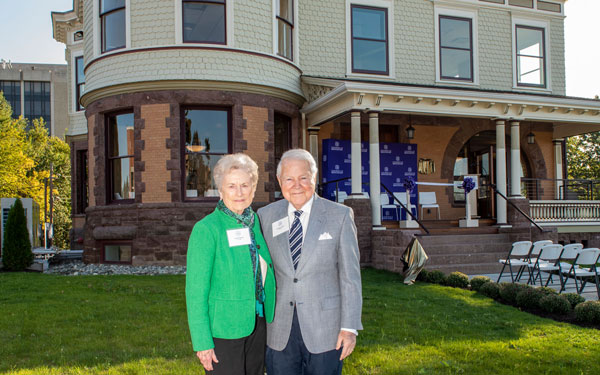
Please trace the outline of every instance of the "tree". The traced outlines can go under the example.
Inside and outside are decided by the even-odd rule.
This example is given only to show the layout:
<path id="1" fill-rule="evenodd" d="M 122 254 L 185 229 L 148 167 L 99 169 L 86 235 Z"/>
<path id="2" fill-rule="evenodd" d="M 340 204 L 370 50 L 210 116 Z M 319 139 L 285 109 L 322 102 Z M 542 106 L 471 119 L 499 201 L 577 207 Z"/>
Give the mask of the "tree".
<path id="1" fill-rule="evenodd" d="M 27 122 L 24 118 L 15 119 L 11 118 L 12 110 L 0 91 L 0 197 L 32 197 L 40 207 L 44 207 L 44 183 L 49 177 L 51 164 L 53 168 L 53 189 L 54 207 L 53 211 L 54 231 L 53 245 L 66 249 L 69 245 L 69 233 L 71 225 L 70 150 L 68 144 L 56 137 L 50 137 L 42 119 L 33 121 L 27 131 Z M 50 193 L 48 188 L 46 199 L 49 200 Z M 42 211 L 40 219 L 44 220 Z"/>
<path id="2" fill-rule="evenodd" d="M 591 179 L 600 180 L 600 151 L 600 132 L 595 132 L 567 138 L 567 161 L 568 175 L 570 179 Z"/>
<path id="3" fill-rule="evenodd" d="M 34 256 L 31 250 L 31 245 L 24 209 L 21 200 L 17 199 L 11 208 L 9 212 L 4 231 L 4 236 L 2 252 L 3 258 L 3 265 L 6 270 L 13 271 L 23 271 L 33 263 Z"/>
<path id="4" fill-rule="evenodd" d="M 600 163 L 597 161 L 600 160 L 600 132 L 594 132 L 568 138 L 566 144 L 568 179 L 600 180 Z M 600 183 L 593 181 L 583 181 L 576 183 L 570 183 L 568 188 L 572 193 L 576 193 L 579 199 L 598 199 L 600 196 Z"/>

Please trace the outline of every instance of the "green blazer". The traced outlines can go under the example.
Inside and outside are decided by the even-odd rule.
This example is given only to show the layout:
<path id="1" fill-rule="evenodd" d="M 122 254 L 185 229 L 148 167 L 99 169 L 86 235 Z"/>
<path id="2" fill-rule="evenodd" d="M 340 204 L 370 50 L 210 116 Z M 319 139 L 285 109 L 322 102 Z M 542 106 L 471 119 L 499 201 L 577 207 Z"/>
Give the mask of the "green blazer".
<path id="1" fill-rule="evenodd" d="M 256 310 L 255 287 L 249 245 L 230 247 L 227 234 L 227 230 L 244 228 L 237 220 L 217 209 L 195 224 L 189 239 L 187 258 L 186 287 L 186 300 L 189 326 L 194 352 L 214 348 L 213 338 L 234 339 L 248 336 L 254 331 Z M 253 230 L 258 247 L 258 253 L 268 264 L 264 288 L 265 298 L 264 308 L 266 321 L 270 323 L 273 319 L 275 303 L 275 281 L 271 257 L 262 233 L 258 217 L 255 213 Z"/>

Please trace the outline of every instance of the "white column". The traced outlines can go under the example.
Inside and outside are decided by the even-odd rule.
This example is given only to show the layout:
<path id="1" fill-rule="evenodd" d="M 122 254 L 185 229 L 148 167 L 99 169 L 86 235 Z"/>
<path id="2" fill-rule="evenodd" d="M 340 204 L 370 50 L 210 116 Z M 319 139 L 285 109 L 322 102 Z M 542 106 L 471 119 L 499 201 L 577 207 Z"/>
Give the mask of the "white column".
<path id="1" fill-rule="evenodd" d="M 379 140 L 379 121 L 377 112 L 369 113 L 369 130 L 370 172 L 369 170 L 370 178 L 370 199 L 372 211 L 372 223 L 373 227 L 381 227 L 380 195 L 381 188 L 380 185 L 380 173 Z"/>
<path id="2" fill-rule="evenodd" d="M 553 139 L 554 148 L 555 170 L 555 177 L 556 181 L 555 196 L 556 199 L 565 199 L 565 193 L 566 193 L 563 189 L 564 184 L 562 180 L 564 178 L 563 173 L 563 151 L 562 149 L 563 139 Z"/>
<path id="3" fill-rule="evenodd" d="M 496 120 L 496 184 L 497 190 L 505 196 L 506 196 L 507 187 L 506 182 L 506 161 L 505 138 L 505 120 Z M 501 196 L 497 195 L 496 198 L 496 208 L 497 224 L 507 224 L 507 203 Z"/>
<path id="4" fill-rule="evenodd" d="M 362 194 L 362 181 L 361 158 L 361 113 L 357 111 L 351 113 L 351 185 L 351 194 L 357 196 Z"/>
<path id="5" fill-rule="evenodd" d="M 511 193 L 511 197 L 521 197 L 521 170 L 522 170 L 520 154 L 520 127 L 518 121 L 511 121 L 510 125 L 511 127 Z"/>

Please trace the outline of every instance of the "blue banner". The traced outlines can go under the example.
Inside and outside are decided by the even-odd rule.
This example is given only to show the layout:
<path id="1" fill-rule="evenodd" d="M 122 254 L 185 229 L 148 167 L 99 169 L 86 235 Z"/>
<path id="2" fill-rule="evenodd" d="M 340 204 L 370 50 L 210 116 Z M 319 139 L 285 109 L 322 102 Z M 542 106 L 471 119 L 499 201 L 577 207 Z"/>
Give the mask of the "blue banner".
<path id="1" fill-rule="evenodd" d="M 416 182 L 418 178 L 417 169 L 417 145 L 401 143 L 380 143 L 380 177 L 381 183 L 394 193 L 401 192 L 405 194 L 404 179 L 410 177 Z M 351 141 L 347 140 L 325 139 L 322 145 L 322 164 L 321 169 L 322 183 L 347 178 L 347 180 L 338 182 L 338 190 L 344 192 L 348 195 L 351 193 Z M 369 152 L 368 143 L 364 142 L 361 144 L 362 192 L 370 192 L 368 184 L 369 180 Z M 336 183 L 324 184 L 323 196 L 331 200 L 335 200 Z M 396 208 L 387 208 L 383 210 L 382 220 L 398 220 Z M 411 194 L 411 201 L 415 214 L 418 201 L 418 189 L 416 185 Z M 405 219 L 406 213 L 401 209 L 401 220 Z M 388 197 L 389 204 L 396 204 L 392 197 Z"/>

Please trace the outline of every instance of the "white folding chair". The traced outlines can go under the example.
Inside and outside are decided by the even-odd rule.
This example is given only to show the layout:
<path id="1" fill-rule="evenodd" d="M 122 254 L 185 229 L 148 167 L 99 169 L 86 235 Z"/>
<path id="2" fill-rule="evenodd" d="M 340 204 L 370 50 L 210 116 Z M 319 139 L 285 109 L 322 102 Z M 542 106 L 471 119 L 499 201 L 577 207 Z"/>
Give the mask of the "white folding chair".
<path id="1" fill-rule="evenodd" d="M 381 217 L 383 217 L 383 210 L 386 209 L 392 209 L 397 213 L 398 213 L 397 206 L 394 204 L 390 204 L 390 200 L 387 192 L 383 192 L 381 193 L 380 194 L 380 203 Z"/>
<path id="2" fill-rule="evenodd" d="M 407 207 L 408 205 L 406 194 L 405 192 L 394 192 L 393 194 L 403 205 Z M 399 205 L 396 201 L 392 202 L 395 203 L 398 207 L 398 215 L 400 221 L 401 219 L 401 214 L 404 209 L 403 207 Z M 412 213 L 416 218 L 417 214 L 417 208 L 414 206 L 412 206 Z"/>
<path id="3" fill-rule="evenodd" d="M 559 271 L 564 277 L 559 293 L 563 291 L 569 279 L 568 275 L 573 263 L 578 256 L 580 252 L 583 248 L 583 244 L 569 244 L 563 246 L 563 251 L 559 260 Z"/>
<path id="4" fill-rule="evenodd" d="M 513 273 L 512 266 L 518 266 L 517 277 L 521 274 L 524 267 L 527 267 L 528 261 L 525 259 L 528 255 L 530 251 L 532 245 L 531 241 L 519 241 L 513 243 L 509 252 L 506 259 L 499 259 L 499 263 L 504 264 L 498 278 L 497 282 L 500 282 L 503 273 L 506 266 L 508 266 L 510 271 L 511 277 L 511 281 L 515 282 L 516 278 Z"/>
<path id="5" fill-rule="evenodd" d="M 437 210 L 437 217 L 439 221 L 440 219 L 440 213 L 439 206 L 437 203 L 436 197 L 436 193 L 434 192 L 419 192 L 419 203 L 421 207 L 420 213 L 421 212 L 420 218 L 421 217 L 422 219 L 423 215 L 423 209 L 426 208 L 430 209 L 431 208 L 436 208 Z"/>
<path id="6" fill-rule="evenodd" d="M 559 260 L 563 250 L 563 245 L 557 244 L 549 244 L 542 247 L 538 257 L 533 265 L 528 264 L 530 275 L 528 282 L 534 285 L 538 277 L 540 278 L 540 286 L 546 286 L 547 286 L 551 279 L 551 275 L 548 276 L 545 285 L 543 283 L 542 272 L 549 273 L 555 271 L 560 271 Z M 563 283 L 562 274 L 558 272 L 561 284 Z"/>
<path id="7" fill-rule="evenodd" d="M 543 247 L 547 245 L 552 244 L 552 240 L 541 240 L 533 243 L 530 253 L 527 260 L 528 260 L 531 267 L 527 267 L 529 272 L 533 265 L 537 260 L 537 258 L 542 248 Z M 518 280 L 519 282 L 520 280 L 520 276 Z M 531 274 L 528 275 L 531 276 Z"/>
<path id="8" fill-rule="evenodd" d="M 574 278 L 575 282 L 575 286 L 578 294 L 581 294 L 587 282 L 591 277 L 595 281 L 598 297 L 600 299 L 600 288 L 597 264 L 600 257 L 600 249 L 596 248 L 589 248 L 581 250 L 568 271 L 565 276 L 568 278 Z M 582 285 L 578 287 L 578 277 Z M 563 284 L 566 284 L 566 280 Z"/>

